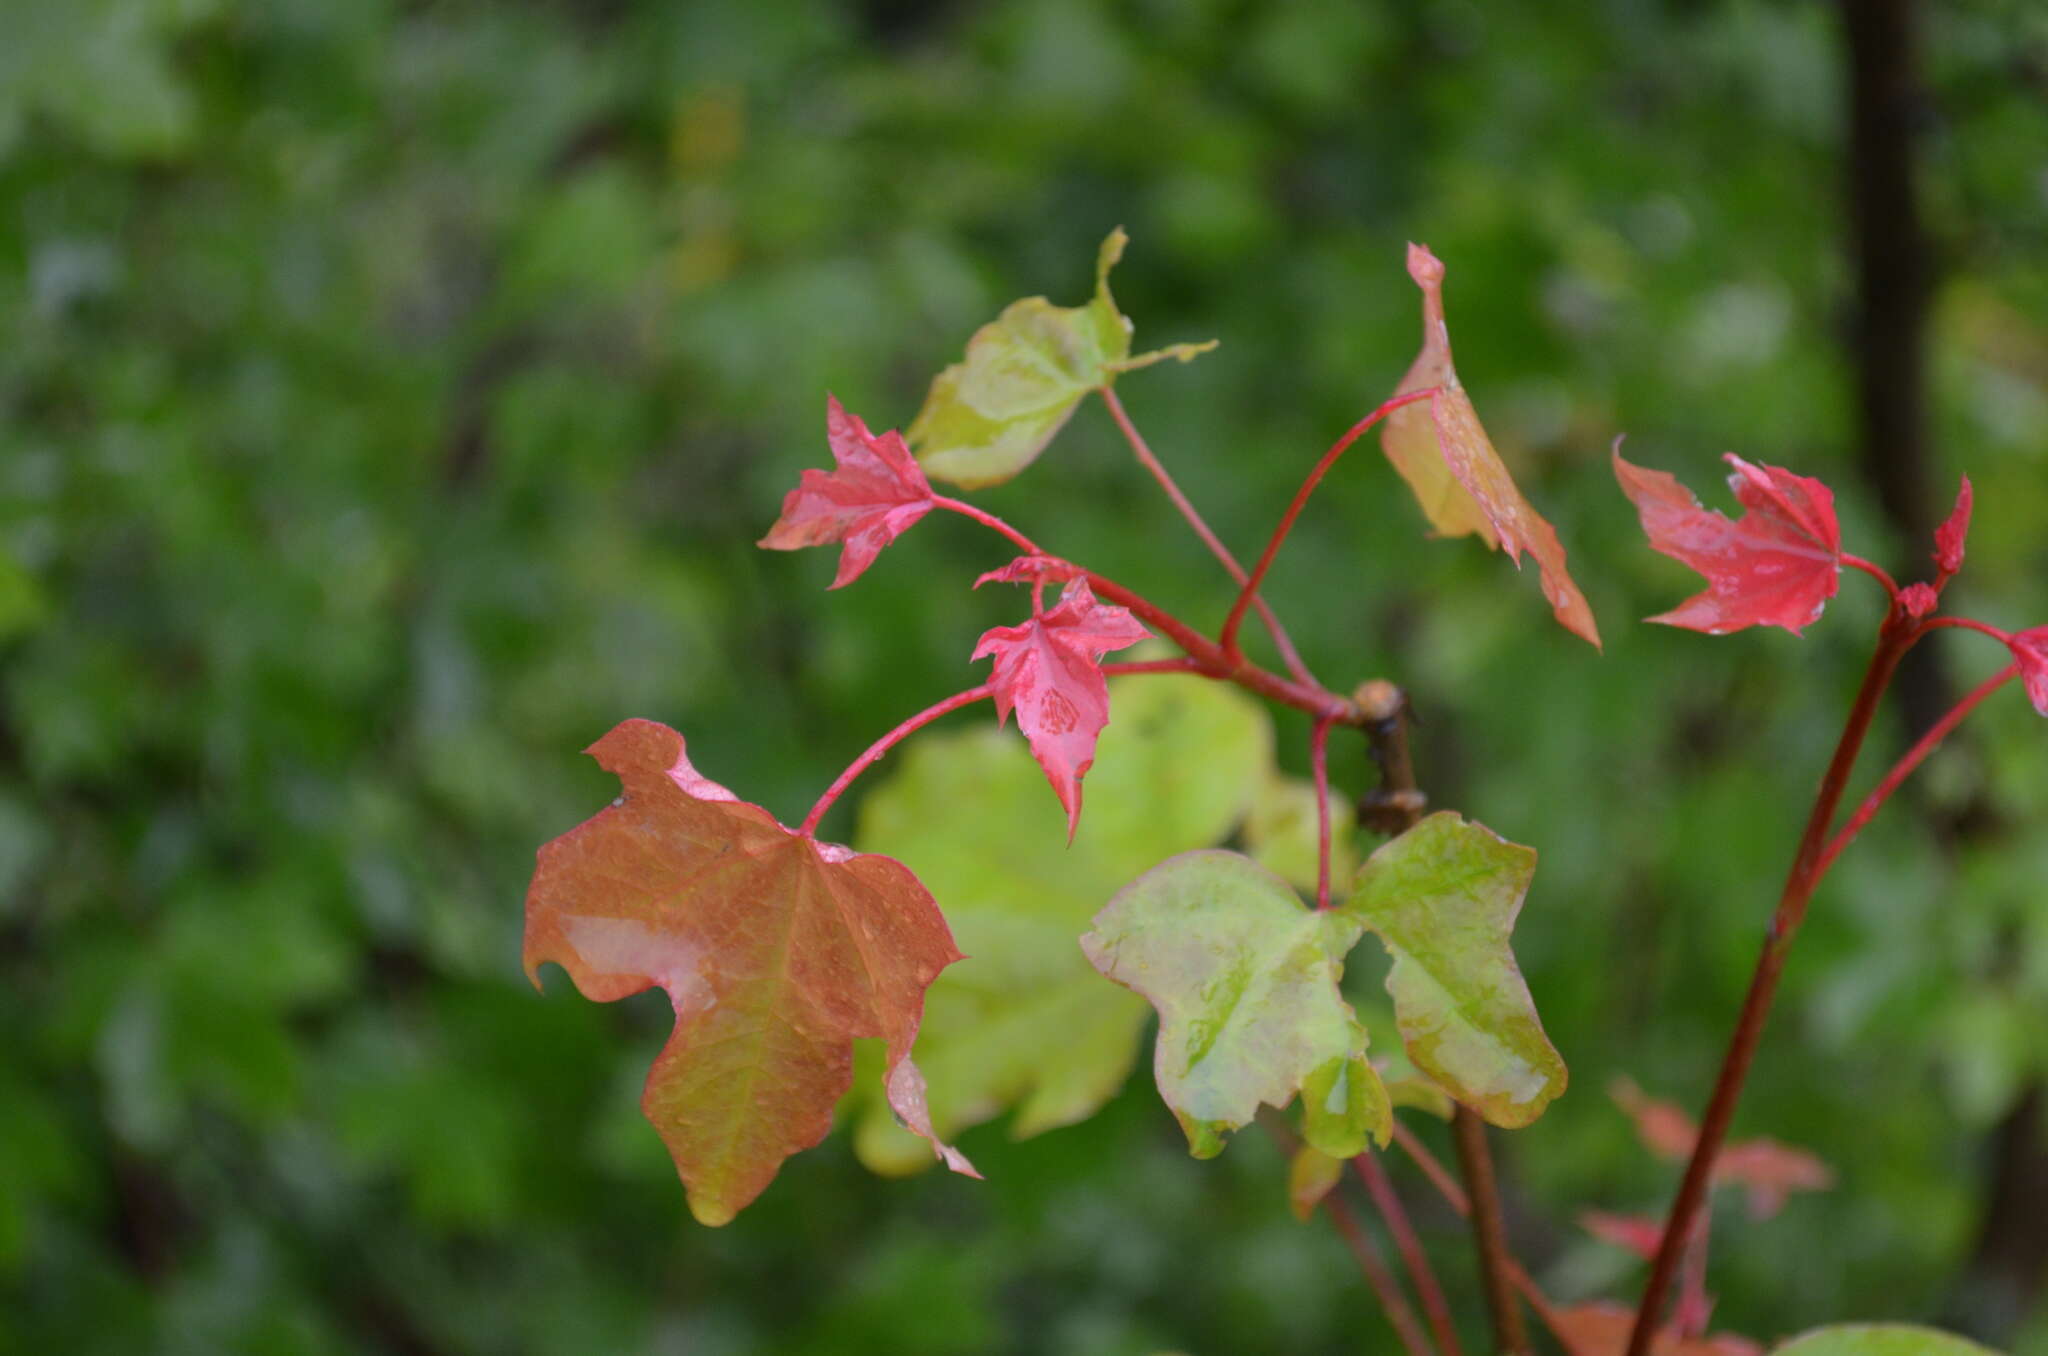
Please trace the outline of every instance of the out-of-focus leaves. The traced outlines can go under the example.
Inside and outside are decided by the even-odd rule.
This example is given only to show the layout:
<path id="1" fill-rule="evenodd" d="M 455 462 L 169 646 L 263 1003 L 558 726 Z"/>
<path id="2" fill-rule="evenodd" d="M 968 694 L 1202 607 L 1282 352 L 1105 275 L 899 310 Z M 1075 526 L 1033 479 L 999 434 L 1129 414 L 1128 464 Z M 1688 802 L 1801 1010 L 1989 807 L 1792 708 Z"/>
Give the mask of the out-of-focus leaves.
<path id="1" fill-rule="evenodd" d="M 1899 1324 L 1835 1325 L 1805 1333 L 1773 1349 L 1774 1356 L 1988 1356 L 1990 1349 L 1951 1334 L 1930 1328 Z"/>
<path id="2" fill-rule="evenodd" d="M 1288 1194 L 1290 1207 L 1298 1220 L 1308 1221 L 1321 1205 L 1322 1201 L 1341 1181 L 1346 1160 L 1326 1153 L 1310 1144 L 1302 1144 L 1290 1160 L 1288 1179 Z"/>
<path id="3" fill-rule="evenodd" d="M 1182 1125 L 1195 1157 L 1210 1158 L 1264 1105 L 1283 1107 L 1302 1095 L 1305 1138 L 1315 1147 L 1342 1159 L 1363 1151 L 1368 1135 L 1384 1144 L 1391 1130 L 1391 1106 L 1365 1054 L 1367 1034 L 1338 990 L 1344 957 L 1363 930 L 1356 918 L 1309 909 L 1287 883 L 1239 853 L 1211 850 L 1183 854 L 1147 871 L 1100 911 L 1081 946 L 1099 972 L 1149 999 L 1161 1017 L 1154 1067 L 1159 1091 Z"/>
<path id="4" fill-rule="evenodd" d="M 1314 783 L 1306 779 L 1275 775 L 1260 783 L 1243 830 L 1245 850 L 1252 858 L 1299 889 L 1313 893 L 1319 880 L 1319 836 Z M 1354 802 L 1334 785 L 1330 790 L 1331 814 L 1331 880 L 1340 887 L 1354 875 L 1359 860 L 1352 840 L 1357 816 Z"/>

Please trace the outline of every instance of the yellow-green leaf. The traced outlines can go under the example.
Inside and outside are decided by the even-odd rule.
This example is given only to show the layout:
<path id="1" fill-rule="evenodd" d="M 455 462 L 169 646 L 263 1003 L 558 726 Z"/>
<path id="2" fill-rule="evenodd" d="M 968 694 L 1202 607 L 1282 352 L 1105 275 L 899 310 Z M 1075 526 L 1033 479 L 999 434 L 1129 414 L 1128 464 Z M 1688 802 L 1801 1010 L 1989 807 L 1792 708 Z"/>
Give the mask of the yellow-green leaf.
<path id="1" fill-rule="evenodd" d="M 1387 982 L 1405 1047 L 1416 1067 L 1457 1099 L 1496 1125 L 1515 1128 L 1532 1122 L 1566 1086 L 1566 1066 L 1546 1037 L 1509 945 L 1510 933 L 1533 874 L 1537 854 L 1451 812 L 1438 812 L 1379 848 L 1362 867 L 1344 912 L 1379 935 L 1394 961 Z"/>
<path id="2" fill-rule="evenodd" d="M 1366 1032 L 1339 991 L 1343 959 L 1362 932 L 1359 922 L 1340 913 L 1311 911 L 1287 883 L 1240 853 L 1205 849 L 1170 858 L 1125 887 L 1099 914 L 1081 946 L 1099 972 L 1149 999 L 1161 1018 L 1153 1068 L 1161 1096 L 1178 1117 L 1195 1157 L 1211 1157 L 1264 1105 L 1282 1107 L 1304 1094 L 1304 1135 L 1313 1146 L 1340 1159 L 1364 1151 L 1368 1135 L 1384 1143 L 1391 1132 L 1391 1110 L 1377 1076 L 1365 1058 Z"/>
<path id="3" fill-rule="evenodd" d="M 1095 296 L 1079 307 L 1057 307 L 1042 296 L 1017 300 L 970 338 L 963 361 L 949 366 L 934 381 L 907 436 L 927 474 L 972 489 L 1009 480 L 1036 459 L 1088 392 L 1111 383 L 1117 374 L 1170 358 L 1187 361 L 1214 344 L 1183 344 L 1135 357 L 1130 356 L 1132 324 L 1117 308 L 1108 285 L 1108 273 L 1121 257 L 1128 238 L 1120 227 L 1106 237 L 1098 253 Z"/>

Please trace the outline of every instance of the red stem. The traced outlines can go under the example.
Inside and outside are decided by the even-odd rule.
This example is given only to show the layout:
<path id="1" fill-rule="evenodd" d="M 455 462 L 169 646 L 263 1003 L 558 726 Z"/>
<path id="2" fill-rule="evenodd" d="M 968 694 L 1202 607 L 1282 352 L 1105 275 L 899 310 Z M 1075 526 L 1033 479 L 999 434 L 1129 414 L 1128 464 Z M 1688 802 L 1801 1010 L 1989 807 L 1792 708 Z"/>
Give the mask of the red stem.
<path id="1" fill-rule="evenodd" d="M 1317 907 L 1320 912 L 1331 908 L 1332 834 L 1327 749 L 1331 722 L 1327 717 L 1315 721 L 1311 737 L 1311 764 L 1316 803 L 1318 836 L 1318 868 Z"/>
<path id="2" fill-rule="evenodd" d="M 1445 1297 L 1409 1218 L 1384 1168 L 1371 1152 L 1355 1156 L 1351 1162 L 1386 1224 L 1419 1295 L 1438 1347 L 1447 1356 L 1461 1356 L 1461 1348 Z"/>
<path id="3" fill-rule="evenodd" d="M 1324 1198 L 1324 1208 L 1356 1259 L 1361 1271 L 1378 1298 L 1390 1322 L 1410 1356 L 1431 1356 L 1432 1348 L 1378 1246 L 1342 1199 L 1334 1192 Z"/>
<path id="4" fill-rule="evenodd" d="M 1462 1218 L 1470 1217 L 1470 1202 L 1449 1172 L 1427 1147 L 1397 1119 L 1393 1123 L 1393 1141 L 1404 1150 L 1443 1197 L 1452 1210 Z M 1546 1296 L 1516 1261 L 1512 1257 L 1505 1259 L 1505 1271 L 1510 1282 L 1562 1344 L 1568 1344 L 1568 1335 L 1560 1325 L 1559 1315 Z"/>
<path id="5" fill-rule="evenodd" d="M 908 735 L 950 712 L 994 695 L 994 683 L 985 683 L 949 697 L 908 718 L 878 739 L 836 778 L 812 807 L 798 830 L 800 836 L 812 838 L 824 814 L 859 775 Z"/>
<path id="6" fill-rule="evenodd" d="M 2018 664 L 2009 665 L 1976 687 L 1930 728 L 1892 767 L 1865 798 L 1855 811 L 1827 843 L 1818 860 L 1815 870 L 1816 881 L 1825 875 L 1839 855 L 1868 823 L 1898 787 L 1943 741 L 1980 702 L 2018 674 Z"/>
<path id="7" fill-rule="evenodd" d="M 1242 658 L 1226 656 L 1220 646 L 1174 615 L 1131 590 L 1099 574 L 1074 566 L 1088 580 L 1095 595 L 1125 608 L 1180 647 L 1197 665 L 1191 670 L 1211 679 L 1229 682 L 1320 719 L 1350 726 L 1362 720 L 1357 705 L 1313 683 L 1303 684 L 1279 676 Z M 1051 557 L 1029 538 L 999 518 L 965 502 L 943 496 L 934 496 L 934 506 L 959 513 L 1001 534 L 1028 555 Z"/>
<path id="8" fill-rule="evenodd" d="M 1393 1139 L 1411 1158 L 1453 1209 L 1461 1218 L 1469 1217 L 1470 1209 L 1469 1199 L 1452 1175 L 1426 1146 L 1396 1118 L 1393 1122 Z"/>
<path id="9" fill-rule="evenodd" d="M 1974 619 L 1959 617 L 1937 617 L 1921 622 L 1922 631 L 1948 627 L 1968 629 L 1990 636 L 2004 643 L 2010 643 L 2011 633 L 1986 623 Z"/>
<path id="10" fill-rule="evenodd" d="M 1141 465 L 1151 474 L 1198 537 L 1222 565 L 1235 583 L 1241 587 L 1247 583 L 1247 572 L 1201 517 L 1139 433 L 1112 387 L 1106 384 L 1097 390 Z M 1255 596 L 1253 602 L 1287 669 L 1297 682 L 1312 685 L 1317 681 L 1302 660 L 1289 635 L 1265 600 Z"/>
<path id="11" fill-rule="evenodd" d="M 1672 1207 L 1630 1337 L 1628 1356 L 1647 1356 L 1659 1316 L 1682 1257 L 1695 1217 L 1705 1201 L 1714 1163 L 1723 1144 L 1769 1012 L 1792 939 L 1801 924 L 1817 881 L 1827 827 L 1832 822 L 1850 773 L 1882 695 L 1901 657 L 1922 632 L 1894 608 L 1881 628 L 1878 642 L 1815 801 L 1781 894 L 1676 1200 Z"/>
<path id="12" fill-rule="evenodd" d="M 1191 658 L 1183 657 L 1144 661 L 1120 661 L 1101 664 L 1101 670 L 1105 675 L 1136 674 L 1179 673 L 1201 676 L 1200 664 Z"/>
<path id="13" fill-rule="evenodd" d="M 1846 552 L 1838 554 L 1838 559 L 1842 565 L 1861 570 L 1877 579 L 1885 588 L 1889 597 L 1895 601 L 1899 596 L 1901 590 L 1891 575 L 1880 566 L 1864 558 Z"/>
<path id="14" fill-rule="evenodd" d="M 1239 653 L 1236 636 L 1246 609 L 1254 598 L 1277 553 L 1306 503 L 1320 482 L 1344 451 L 1375 424 L 1400 407 L 1436 395 L 1438 388 L 1431 387 L 1392 397 L 1341 436 L 1314 466 L 1288 507 L 1236 600 L 1219 634 L 1219 642 L 1226 655 L 1236 659 Z"/>

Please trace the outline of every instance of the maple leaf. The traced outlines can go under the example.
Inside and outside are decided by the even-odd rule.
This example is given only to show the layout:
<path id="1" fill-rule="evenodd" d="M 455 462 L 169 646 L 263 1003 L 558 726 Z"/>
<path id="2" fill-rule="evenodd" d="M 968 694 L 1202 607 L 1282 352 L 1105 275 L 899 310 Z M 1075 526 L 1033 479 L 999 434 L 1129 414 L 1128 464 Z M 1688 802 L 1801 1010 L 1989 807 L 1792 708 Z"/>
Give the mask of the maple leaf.
<path id="1" fill-rule="evenodd" d="M 1160 1094 L 1179 1120 L 1195 1157 L 1208 1159 L 1221 1151 L 1230 1133 L 1252 1120 L 1261 1104 L 1282 1108 L 1301 1094 L 1306 1142 L 1335 1158 L 1348 1158 L 1364 1150 L 1368 1135 L 1384 1144 L 1391 1132 L 1392 1108 L 1366 1053 L 1367 1034 L 1338 988 L 1343 959 L 1363 932 L 1363 923 L 1341 911 L 1310 911 L 1288 883 L 1240 853 L 1212 849 L 1184 853 L 1156 866 L 1118 893 L 1098 914 L 1080 946 L 1100 974 L 1148 998 L 1161 1017 L 1153 1067 Z"/>
<path id="2" fill-rule="evenodd" d="M 1321 1205 L 1323 1200 L 1341 1181 L 1345 1160 L 1325 1153 L 1311 1145 L 1303 1144 L 1298 1148 L 1290 1162 L 1288 1188 L 1290 1209 L 1297 1219 L 1306 1222 Z"/>
<path id="3" fill-rule="evenodd" d="M 1044 775 L 1024 745 L 990 726 L 925 736 L 907 747 L 897 768 L 861 800 L 855 844 L 905 861 L 946 902 L 949 925 L 968 959 L 946 969 L 928 993 L 916 1056 L 928 1082 L 932 1123 L 943 1138 L 1014 1108 L 1008 1132 L 1020 1139 L 1088 1118 L 1123 1086 L 1137 1057 L 1148 1008 L 1136 994 L 1101 979 L 1076 944 L 1091 918 L 1116 891 L 1163 858 L 1218 843 L 1244 820 L 1255 786 L 1273 767 L 1273 734 L 1267 708 L 1238 689 L 1191 675 L 1114 676 L 1108 683 L 1116 718 L 1102 733 L 1100 760 L 1089 776 L 1090 813 L 1069 847 L 1060 821 L 1033 812 L 1043 796 Z M 857 1087 L 855 1152 L 875 1172 L 908 1173 L 931 1165 L 929 1147 L 900 1128 L 881 1096 Z"/>
<path id="4" fill-rule="evenodd" d="M 1108 694 L 1098 657 L 1147 639 L 1150 633 L 1125 608 L 1099 604 L 1085 578 L 1069 580 L 1056 607 L 1017 626 L 992 628 L 981 637 L 970 659 L 994 658 L 992 679 L 1000 724 L 1013 713 L 1068 815 L 1070 841 L 1079 823 L 1082 779 L 1093 762 L 1097 738 L 1109 717 Z"/>
<path id="5" fill-rule="evenodd" d="M 1790 1339 L 1773 1350 L 1772 1356 L 1997 1356 L 1991 1349 L 1946 1332 L 1911 1324 L 1838 1324 L 1813 1330 Z"/>
<path id="6" fill-rule="evenodd" d="M 1633 466 L 1620 456 L 1618 439 L 1611 456 L 1619 485 L 1635 505 L 1652 548 L 1689 566 L 1708 580 L 1709 588 L 1670 611 L 1647 620 L 1718 635 L 1754 625 L 1776 625 L 1798 634 L 1820 616 L 1827 600 L 1837 592 L 1841 565 L 1839 531 L 1831 492 L 1823 483 L 1771 466 L 1752 465 L 1731 453 L 1724 458 L 1735 469 L 1728 482 L 1747 512 L 1736 522 L 1701 507 L 1696 498 L 1668 473 Z"/>
<path id="7" fill-rule="evenodd" d="M 1425 245 L 1408 245 L 1407 269 L 1423 295 L 1424 345 L 1393 394 L 1437 388 L 1425 411 L 1421 402 L 1395 410 L 1383 423 L 1382 450 L 1411 488 L 1436 534 L 1448 537 L 1477 534 L 1490 548 L 1504 548 L 1519 570 L 1524 550 L 1538 562 L 1542 589 L 1561 625 L 1597 647 L 1601 644 L 1590 607 L 1568 573 L 1565 552 L 1551 525 L 1523 497 L 1483 428 L 1453 366 L 1441 294 L 1444 266 Z"/>
<path id="8" fill-rule="evenodd" d="M 1095 297 L 1080 307 L 1057 307 L 1041 296 L 1016 300 L 970 338 L 963 361 L 949 366 L 932 382 L 926 401 L 909 429 L 909 438 L 930 473 L 970 489 L 1006 482 L 1034 461 L 1090 391 L 1110 384 L 1118 374 L 1170 358 L 1185 362 L 1216 344 L 1180 344 L 1135 357 L 1130 356 L 1132 322 L 1119 311 L 1109 290 L 1108 274 L 1123 254 L 1128 238 L 1120 227 L 1107 236 L 1098 250 Z"/>
<path id="9" fill-rule="evenodd" d="M 1394 961 L 1386 982 L 1409 1058 L 1429 1079 L 1494 1124 L 1513 1129 L 1531 1123 L 1567 1084 L 1565 1064 L 1546 1037 L 1510 948 L 1509 936 L 1534 872 L 1535 851 L 1503 840 L 1483 826 L 1449 811 L 1434 813 L 1375 851 L 1359 871 L 1350 898 L 1340 909 L 1377 933 Z"/>
<path id="10" fill-rule="evenodd" d="M 1571 1356 L 1625 1356 L 1636 1316 L 1634 1308 L 1609 1301 L 1596 1301 L 1552 1310 L 1545 1318 Z M 1680 1339 L 1667 1328 L 1656 1335 L 1651 1346 L 1652 1356 L 1763 1356 L 1763 1346 L 1746 1338 L 1724 1333 Z"/>
<path id="11" fill-rule="evenodd" d="M 1711 1179 L 1717 1183 L 1735 1183 L 1744 1186 L 1751 1218 L 1766 1219 L 1776 1214 L 1792 1191 L 1826 1190 L 1833 1185 L 1833 1173 L 1826 1163 L 1812 1154 L 1766 1137 L 1724 1144 L 1714 1165 Z M 1618 1078 L 1610 1087 L 1610 1097 L 1635 1121 L 1640 1139 L 1654 1154 L 1675 1161 L 1691 1157 L 1698 1131 L 1690 1116 L 1675 1104 L 1646 1096 L 1632 1081 Z"/>
<path id="12" fill-rule="evenodd" d="M 2035 709 L 2043 716 L 2048 716 L 2048 626 L 2040 626 L 2016 633 L 2009 638 L 2008 644 L 2019 667 L 2026 692 Z"/>
<path id="13" fill-rule="evenodd" d="M 1664 1221 L 1644 1216 L 1622 1215 L 1594 1210 L 1586 1210 L 1579 1213 L 1578 1223 L 1590 1233 L 1604 1241 L 1633 1253 L 1645 1260 L 1653 1260 L 1661 1243 Z"/>
<path id="14" fill-rule="evenodd" d="M 1957 500 L 1949 516 L 1936 530 L 1935 537 L 1936 549 L 1932 556 L 1943 580 L 1959 571 L 1964 559 L 1964 547 L 1973 507 L 1973 486 L 1965 474 L 1961 479 Z"/>
<path id="15" fill-rule="evenodd" d="M 933 509 L 935 497 L 925 476 L 896 430 L 875 437 L 859 416 L 850 413 L 828 394 L 827 419 L 828 441 L 837 466 L 833 472 L 805 469 L 796 488 L 786 495 L 780 516 L 758 546 L 784 550 L 843 542 L 839 566 L 830 588 L 841 588 L 861 575 L 884 547 Z"/>
<path id="16" fill-rule="evenodd" d="M 869 1036 L 887 1043 L 887 1100 L 954 1170 L 976 1176 L 970 1163 L 931 1132 L 921 1076 L 910 1058 L 927 986 L 960 955 L 933 897 L 901 863 L 802 837 L 694 772 L 679 733 L 653 721 L 628 719 L 587 750 L 622 782 L 624 794 L 613 805 L 541 848 L 526 903 L 524 965 L 535 986 L 542 963 L 560 963 L 586 998 L 606 1003 L 660 986 L 672 999 L 676 1026 L 647 1077 L 642 1106 L 674 1158 L 694 1215 L 704 1224 L 722 1225 L 760 1194 L 788 1156 L 817 1143 L 830 1129 L 834 1104 L 851 1082 L 852 1040 Z"/>

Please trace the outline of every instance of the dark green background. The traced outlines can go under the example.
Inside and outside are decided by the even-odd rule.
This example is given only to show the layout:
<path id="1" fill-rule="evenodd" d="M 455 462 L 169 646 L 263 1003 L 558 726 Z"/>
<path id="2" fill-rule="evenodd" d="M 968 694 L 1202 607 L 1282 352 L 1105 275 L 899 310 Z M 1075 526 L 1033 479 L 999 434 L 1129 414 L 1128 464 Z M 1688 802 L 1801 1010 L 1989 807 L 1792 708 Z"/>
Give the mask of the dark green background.
<path id="1" fill-rule="evenodd" d="M 1143 346 L 1220 336 L 1219 352 L 1124 382 L 1131 412 L 1227 541 L 1249 554 L 1326 441 L 1393 387 L 1418 339 L 1402 243 L 1422 238 L 1444 258 L 1460 370 L 1530 496 L 1556 523 L 1609 641 L 1603 658 L 1552 625 L 1534 584 L 1470 542 L 1434 542 L 1377 453 L 1360 448 L 1307 514 L 1269 589 L 1319 672 L 1411 685 L 1425 722 L 1417 756 L 1431 794 L 1543 854 L 1516 946 L 1574 1091 L 1501 1150 L 1518 1247 L 1556 1295 L 1634 1291 L 1639 1269 L 1573 1226 L 1579 1208 L 1651 1209 L 1672 1186 L 1602 1093 L 1618 1073 L 1697 1106 L 1879 607 L 1859 577 L 1803 641 L 1777 631 L 1717 639 L 1636 625 L 1698 582 L 1647 548 L 1604 463 L 1613 434 L 1720 505 L 1723 449 L 1830 479 L 1851 550 L 1917 569 L 1855 470 L 1839 15 L 1823 4 L 802 3 L 339 3 L 329 0 L 0 0 L 0 1352 L 1384 1352 L 1393 1341 L 1332 1234 L 1286 1215 L 1277 1153 L 1255 1138 L 1196 1164 L 1142 1074 L 1094 1123 L 1017 1145 L 989 1126 L 964 1141 L 990 1179 L 871 1180 L 839 1137 L 793 1161 L 759 1204 L 722 1232 L 696 1227 L 635 1098 L 669 1017 L 659 996 L 603 1009 L 517 973 L 521 898 L 534 847 L 604 804 L 614 786 L 577 751 L 625 715 L 677 725 L 702 771 L 791 819 L 874 733 L 979 675 L 966 652 L 1015 602 L 965 585 L 1006 553 L 965 522 L 930 520 L 837 595 L 829 556 L 753 549 L 800 468 L 821 463 L 827 389 L 882 428 L 908 423 L 932 374 L 1010 297 L 1084 298 L 1096 241 L 1121 222 L 1134 240 L 1115 285 Z M 1717 1230 L 1718 1323 L 1767 1337 L 1831 1318 L 1932 1317 L 2043 1353 L 2048 1316 L 1974 1257 L 2000 1143 L 2039 1179 L 2048 1048 L 2048 725 L 2002 693 L 1856 848 L 1818 898 L 1738 1124 L 1824 1153 L 1842 1182 L 1754 1226 L 1731 1200 Z M 1965 0 L 1926 15 L 1925 202 L 1942 272 L 1930 336 L 1940 510 L 1966 468 L 1980 508 L 1955 603 L 2013 628 L 2048 619 L 2048 19 L 2026 0 Z M 1024 529 L 1209 624 L 1228 590 L 1091 404 L 1028 476 L 981 499 Z M 1462 1234 L 1401 1170 L 1463 1312 L 1476 1315 Z M 1947 647 L 1957 682 L 2003 662 L 1989 642 Z M 1339 743 L 1338 782 L 1364 789 L 1363 749 Z M 1282 720 L 1283 757 L 1302 767 L 1300 722 Z"/>

